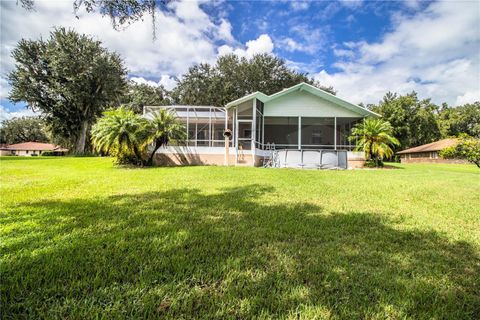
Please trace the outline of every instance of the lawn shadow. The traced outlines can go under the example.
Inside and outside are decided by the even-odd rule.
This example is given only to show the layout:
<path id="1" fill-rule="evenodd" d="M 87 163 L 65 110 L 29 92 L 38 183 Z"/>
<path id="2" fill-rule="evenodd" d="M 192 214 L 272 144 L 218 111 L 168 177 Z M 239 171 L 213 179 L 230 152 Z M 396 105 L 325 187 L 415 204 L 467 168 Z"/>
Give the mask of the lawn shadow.
<path id="1" fill-rule="evenodd" d="M 452 242 L 436 232 L 401 230 L 392 222 L 378 214 L 364 212 L 332 213 L 312 204 L 265 200 L 276 190 L 260 185 L 250 185 L 206 194 L 196 189 L 183 189 L 135 194 L 124 194 L 87 200 L 30 202 L 18 205 L 21 210 L 0 217 L 0 222 L 9 230 L 3 235 L 1 279 L 2 318 L 32 317 L 87 318 L 103 317 L 114 318 L 255 318 L 301 317 L 306 318 L 418 318 L 473 319 L 480 313 L 480 259 L 475 247 L 465 242 Z"/>

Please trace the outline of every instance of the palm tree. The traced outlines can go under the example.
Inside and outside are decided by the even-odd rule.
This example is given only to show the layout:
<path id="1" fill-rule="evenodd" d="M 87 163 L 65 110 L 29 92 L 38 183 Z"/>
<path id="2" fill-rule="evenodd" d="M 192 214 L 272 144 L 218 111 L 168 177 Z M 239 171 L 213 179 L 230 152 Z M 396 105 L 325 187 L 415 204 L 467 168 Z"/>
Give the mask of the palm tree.
<path id="1" fill-rule="evenodd" d="M 384 157 L 391 158 L 394 153 L 390 145 L 400 145 L 399 141 L 393 136 L 393 129 L 389 122 L 379 119 L 373 119 L 369 118 L 359 123 L 353 128 L 351 137 L 349 137 L 350 141 L 357 141 L 355 151 L 364 151 L 365 155 L 368 160 L 374 160 L 375 166 L 379 166 Z"/>
<path id="2" fill-rule="evenodd" d="M 170 111 L 166 109 L 161 109 L 154 113 L 149 125 L 149 142 L 153 144 L 153 149 L 148 160 L 148 165 L 153 165 L 153 159 L 157 150 L 161 147 L 167 145 L 171 142 L 175 143 L 179 143 L 185 140 L 187 135 L 186 130 L 183 124 L 178 121 L 175 114 Z"/>
<path id="3" fill-rule="evenodd" d="M 144 162 L 142 153 L 147 144 L 148 138 L 148 121 L 130 110 L 121 107 L 121 108 L 105 111 L 103 115 L 92 128 L 92 142 L 95 149 L 100 152 L 111 154 L 116 158 L 118 163 L 128 163 L 135 162 L 136 165 L 143 165 Z"/>

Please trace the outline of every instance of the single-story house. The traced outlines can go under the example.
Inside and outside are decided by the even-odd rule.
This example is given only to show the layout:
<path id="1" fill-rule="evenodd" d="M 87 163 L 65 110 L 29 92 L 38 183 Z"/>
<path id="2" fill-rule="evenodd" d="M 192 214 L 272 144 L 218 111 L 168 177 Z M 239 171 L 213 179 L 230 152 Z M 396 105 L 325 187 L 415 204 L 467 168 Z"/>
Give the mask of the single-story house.
<path id="1" fill-rule="evenodd" d="M 23 142 L 25 143 L 11 144 L 1 148 L 1 155 L 27 156 L 40 156 L 43 152 L 47 151 L 52 152 L 56 155 L 64 155 L 69 150 L 60 147 L 53 144 L 48 143 L 32 142 Z"/>
<path id="2" fill-rule="evenodd" d="M 399 156 L 400 154 L 401 163 L 467 163 L 466 161 L 458 159 L 444 159 L 439 156 L 439 152 L 444 149 L 455 145 L 458 143 L 458 139 L 448 138 L 449 139 L 444 139 L 427 144 L 422 145 L 404 150 L 397 153 Z"/>
<path id="3" fill-rule="evenodd" d="M 144 116 L 148 118 L 154 111 L 164 108 L 172 110 L 185 125 L 188 137 L 185 146 L 171 146 L 157 150 L 156 161 L 165 164 L 226 164 L 260 166 L 272 155 L 272 150 L 330 150 L 332 153 L 341 150 L 347 151 L 349 168 L 363 166 L 364 156 L 362 152 L 353 152 L 356 143 L 348 140 L 353 126 L 367 117 L 380 117 L 379 115 L 361 106 L 354 104 L 306 83 L 301 83 L 271 95 L 267 95 L 261 92 L 255 92 L 228 103 L 224 107 L 204 106 L 144 106 Z M 227 143 L 223 135 L 227 131 L 231 134 Z"/>

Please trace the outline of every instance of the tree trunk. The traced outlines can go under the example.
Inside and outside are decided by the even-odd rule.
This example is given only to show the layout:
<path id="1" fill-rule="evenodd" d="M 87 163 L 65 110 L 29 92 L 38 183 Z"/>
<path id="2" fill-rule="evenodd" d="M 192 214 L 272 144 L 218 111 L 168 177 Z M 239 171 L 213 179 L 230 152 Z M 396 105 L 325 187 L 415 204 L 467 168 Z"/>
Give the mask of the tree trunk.
<path id="1" fill-rule="evenodd" d="M 88 123 L 85 119 L 83 122 L 82 120 L 80 131 L 77 140 L 75 148 L 75 153 L 79 154 L 83 154 L 85 151 L 86 137 L 87 135 Z"/>
<path id="2" fill-rule="evenodd" d="M 161 144 L 156 141 L 154 146 L 154 150 L 153 148 L 152 152 L 149 157 L 147 164 L 148 166 L 152 166 L 153 164 L 153 160 L 156 152 L 161 146 Z"/>

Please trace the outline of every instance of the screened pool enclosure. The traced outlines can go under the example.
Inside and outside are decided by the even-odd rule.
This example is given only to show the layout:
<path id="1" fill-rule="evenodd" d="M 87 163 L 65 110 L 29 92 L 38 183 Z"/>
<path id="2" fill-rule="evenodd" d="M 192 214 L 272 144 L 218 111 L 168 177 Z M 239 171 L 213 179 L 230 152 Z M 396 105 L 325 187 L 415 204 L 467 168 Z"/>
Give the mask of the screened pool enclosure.
<path id="1" fill-rule="evenodd" d="M 161 109 L 166 109 L 172 112 L 184 124 L 187 135 L 185 145 L 191 147 L 225 147 L 224 133 L 226 129 L 230 129 L 233 134 L 228 146 L 244 151 L 256 149 L 260 150 L 281 149 L 300 149 L 353 150 L 355 142 L 348 139 L 354 126 L 364 118 L 344 117 L 268 116 L 264 116 L 264 104 L 258 100 L 251 100 L 249 104 L 243 104 L 235 108 L 228 109 L 220 107 L 206 106 L 187 106 L 183 105 L 167 106 L 145 106 L 144 111 L 145 117 L 150 117 L 152 113 Z"/>

